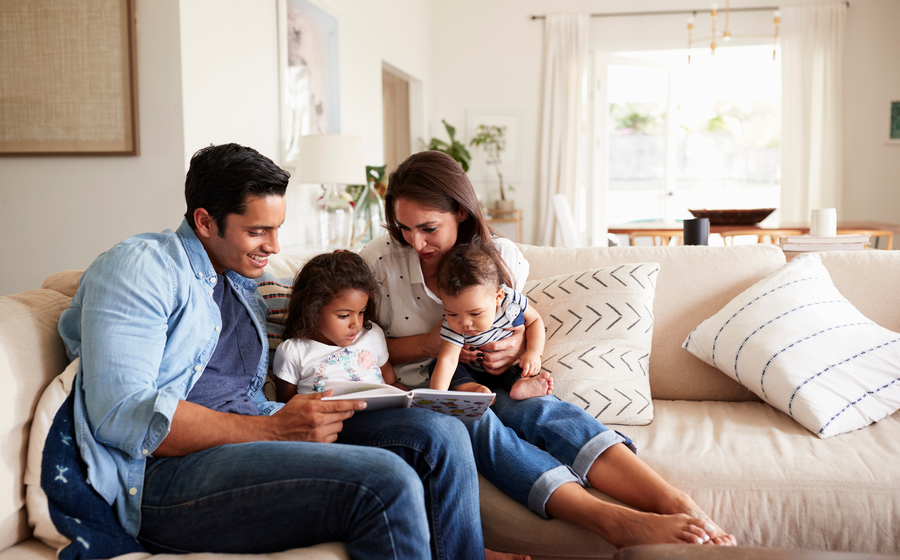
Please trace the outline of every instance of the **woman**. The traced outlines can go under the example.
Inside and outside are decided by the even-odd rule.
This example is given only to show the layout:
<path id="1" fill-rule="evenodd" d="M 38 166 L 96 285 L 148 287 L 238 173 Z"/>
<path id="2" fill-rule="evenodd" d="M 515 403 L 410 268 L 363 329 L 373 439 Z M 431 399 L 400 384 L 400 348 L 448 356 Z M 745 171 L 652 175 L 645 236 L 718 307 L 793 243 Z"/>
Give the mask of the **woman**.
<path id="1" fill-rule="evenodd" d="M 494 406 L 479 422 L 467 423 L 478 470 L 502 491 L 543 517 L 557 517 L 590 530 L 617 547 L 651 543 L 695 543 L 736 544 L 734 537 L 717 528 L 688 495 L 670 485 L 633 453 L 629 439 L 603 426 L 580 408 L 551 396 L 514 401 L 500 389 Z M 455 161 L 441 152 L 426 151 L 411 156 L 391 174 L 386 195 L 386 216 L 389 233 L 370 242 L 361 253 L 381 281 L 382 300 L 380 320 L 388 339 L 389 356 L 399 379 L 408 386 L 427 382 L 428 367 L 439 352 L 442 305 L 438 296 L 436 270 L 442 254 L 455 245 L 467 242 L 475 235 L 490 241 L 493 233 L 484 218 L 469 179 Z M 464 347 L 459 363 L 481 362 L 488 373 L 502 373 L 519 358 L 523 344 L 522 326 L 512 336 L 480 348 Z M 518 290 L 524 287 L 529 265 L 515 245 L 505 238 L 493 237 L 493 241 L 510 270 Z M 599 500 L 584 489 L 585 483 L 642 511 L 635 510 Z"/>

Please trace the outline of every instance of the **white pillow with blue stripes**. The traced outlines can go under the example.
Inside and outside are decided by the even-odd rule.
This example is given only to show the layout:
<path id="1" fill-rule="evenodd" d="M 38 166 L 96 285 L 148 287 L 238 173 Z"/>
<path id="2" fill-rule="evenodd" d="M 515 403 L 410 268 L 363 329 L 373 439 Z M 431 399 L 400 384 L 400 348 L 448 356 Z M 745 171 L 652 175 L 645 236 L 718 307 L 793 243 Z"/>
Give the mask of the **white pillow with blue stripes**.
<path id="1" fill-rule="evenodd" d="M 697 357 L 725 373 L 820 437 L 825 438 L 865 427 L 900 409 L 900 335 L 876 324 L 860 313 L 837 289 L 818 255 L 811 253 L 796 258 L 742 293 L 716 314 L 699 325 L 685 340 L 683 347 Z"/>

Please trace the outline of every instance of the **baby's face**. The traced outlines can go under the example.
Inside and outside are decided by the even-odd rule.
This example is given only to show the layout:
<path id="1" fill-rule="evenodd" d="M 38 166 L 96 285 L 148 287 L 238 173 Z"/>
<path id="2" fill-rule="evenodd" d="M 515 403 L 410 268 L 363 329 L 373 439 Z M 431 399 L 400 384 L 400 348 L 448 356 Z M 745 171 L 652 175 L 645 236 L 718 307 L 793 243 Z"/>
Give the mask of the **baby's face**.
<path id="1" fill-rule="evenodd" d="M 443 295 L 442 300 L 446 320 L 453 331 L 468 336 L 483 333 L 491 328 L 499 305 L 503 297 L 503 289 L 495 289 L 488 286 L 473 286 L 463 291 L 457 296 Z"/>

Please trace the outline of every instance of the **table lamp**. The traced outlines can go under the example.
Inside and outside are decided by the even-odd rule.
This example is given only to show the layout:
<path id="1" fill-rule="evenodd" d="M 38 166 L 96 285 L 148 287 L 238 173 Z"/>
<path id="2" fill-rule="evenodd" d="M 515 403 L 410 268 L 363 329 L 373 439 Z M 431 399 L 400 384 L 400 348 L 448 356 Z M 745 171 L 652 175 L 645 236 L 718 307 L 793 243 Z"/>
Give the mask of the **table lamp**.
<path id="1" fill-rule="evenodd" d="M 299 137 L 296 170 L 292 175 L 299 183 L 322 184 L 324 188 L 323 196 L 317 201 L 318 233 L 318 245 L 321 250 L 326 251 L 350 247 L 353 230 L 353 208 L 349 201 L 340 196 L 339 188 L 343 190 L 343 185 L 366 184 L 362 137 L 333 134 L 322 134 Z"/>

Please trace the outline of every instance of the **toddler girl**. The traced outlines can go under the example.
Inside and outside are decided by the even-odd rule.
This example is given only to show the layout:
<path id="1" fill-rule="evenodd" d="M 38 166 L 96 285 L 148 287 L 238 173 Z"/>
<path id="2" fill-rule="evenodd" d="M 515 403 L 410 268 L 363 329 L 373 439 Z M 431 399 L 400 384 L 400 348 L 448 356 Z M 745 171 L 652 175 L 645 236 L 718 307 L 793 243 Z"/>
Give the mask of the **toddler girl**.
<path id="1" fill-rule="evenodd" d="M 285 402 L 298 393 L 322 392 L 328 389 L 328 382 L 349 381 L 390 384 L 405 390 L 397 380 L 388 359 L 387 345 L 383 331 L 373 320 L 377 315 L 378 286 L 368 266 L 358 254 L 342 250 L 315 256 L 302 267 L 295 278 L 284 331 L 285 340 L 276 350 L 273 366 L 278 401 Z"/>
<path id="2" fill-rule="evenodd" d="M 544 322 L 536 310 L 528 305 L 526 297 L 510 287 L 509 273 L 496 249 L 481 242 L 479 237 L 474 236 L 471 243 L 457 245 L 443 255 L 437 269 L 438 287 L 444 310 L 444 321 L 441 328 L 441 348 L 431 376 L 430 385 L 431 389 L 479 392 L 491 392 L 497 386 L 508 390 L 512 399 L 519 400 L 551 394 L 553 381 L 548 372 L 541 372 L 541 361 L 545 340 Z M 518 365 L 497 376 L 489 374 L 478 364 L 462 365 L 458 363 L 461 348 L 465 346 L 479 347 L 485 344 L 506 338 L 512 334 L 511 328 L 525 324 L 526 351 L 520 358 Z"/>

